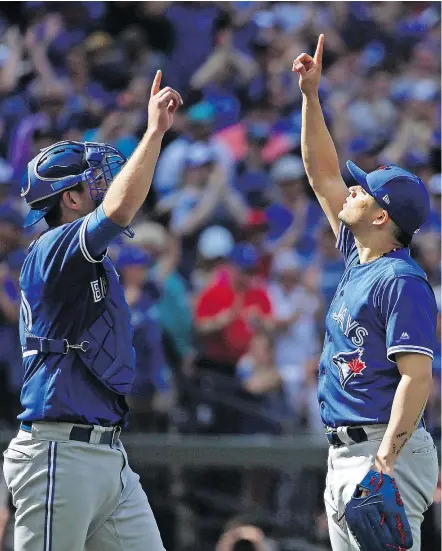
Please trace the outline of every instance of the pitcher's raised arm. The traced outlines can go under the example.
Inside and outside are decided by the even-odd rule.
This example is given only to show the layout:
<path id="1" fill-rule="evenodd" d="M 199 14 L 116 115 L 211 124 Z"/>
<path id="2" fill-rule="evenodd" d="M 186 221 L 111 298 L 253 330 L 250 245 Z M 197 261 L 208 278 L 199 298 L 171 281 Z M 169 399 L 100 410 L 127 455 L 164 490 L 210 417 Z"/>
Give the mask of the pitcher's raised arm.
<path id="1" fill-rule="evenodd" d="M 318 91 L 322 68 L 322 59 L 324 40 L 324 35 L 320 34 L 314 58 L 307 53 L 303 53 L 294 60 L 292 70 L 299 74 L 299 84 L 303 95 L 302 116 L 302 128 L 301 141 L 302 155 L 308 180 L 320 203 L 330 223 L 335 235 L 337 235 L 339 224 L 338 216 L 348 195 L 348 191 L 341 174 L 335 146 L 326 126 L 319 99 Z"/>

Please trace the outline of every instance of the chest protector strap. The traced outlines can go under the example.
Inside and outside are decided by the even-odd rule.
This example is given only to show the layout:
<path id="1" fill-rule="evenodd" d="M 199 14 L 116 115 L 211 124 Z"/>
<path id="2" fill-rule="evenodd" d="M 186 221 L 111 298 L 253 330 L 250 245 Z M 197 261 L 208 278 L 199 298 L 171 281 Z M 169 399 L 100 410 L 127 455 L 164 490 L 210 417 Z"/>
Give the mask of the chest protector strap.
<path id="1" fill-rule="evenodd" d="M 52 339 L 43 337 L 27 336 L 26 339 L 26 346 L 27 350 L 36 350 L 41 353 L 49 353 L 66 355 L 70 349 L 78 349 L 83 352 L 87 351 L 88 342 L 84 341 L 79 344 L 70 344 L 67 339 Z"/>

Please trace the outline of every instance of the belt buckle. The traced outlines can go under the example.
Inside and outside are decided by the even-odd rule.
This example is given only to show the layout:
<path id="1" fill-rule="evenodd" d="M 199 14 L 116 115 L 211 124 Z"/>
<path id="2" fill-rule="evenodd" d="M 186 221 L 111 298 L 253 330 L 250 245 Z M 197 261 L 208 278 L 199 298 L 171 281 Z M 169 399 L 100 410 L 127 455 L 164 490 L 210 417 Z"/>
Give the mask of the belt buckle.
<path id="1" fill-rule="evenodd" d="M 110 445 L 113 446 L 118 441 L 121 434 L 121 426 L 116 426 L 112 432 L 112 436 Z"/>
<path id="2" fill-rule="evenodd" d="M 337 430 L 330 427 L 327 427 L 325 434 L 330 444 L 334 447 L 339 447 L 343 445 L 343 443 L 339 437 L 337 433 Z"/>

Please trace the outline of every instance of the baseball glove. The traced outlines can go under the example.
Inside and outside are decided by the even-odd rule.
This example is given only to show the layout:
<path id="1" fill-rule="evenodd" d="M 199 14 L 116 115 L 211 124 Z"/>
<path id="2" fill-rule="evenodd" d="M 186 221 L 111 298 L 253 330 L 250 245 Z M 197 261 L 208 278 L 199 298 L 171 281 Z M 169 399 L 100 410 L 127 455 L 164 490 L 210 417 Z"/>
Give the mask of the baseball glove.
<path id="1" fill-rule="evenodd" d="M 404 551 L 413 547 L 413 539 L 411 529 L 404 508 L 403 502 L 396 484 L 395 479 L 381 472 L 370 470 L 362 481 L 357 486 L 352 498 L 346 506 L 345 513 L 347 524 L 362 551 Z"/>

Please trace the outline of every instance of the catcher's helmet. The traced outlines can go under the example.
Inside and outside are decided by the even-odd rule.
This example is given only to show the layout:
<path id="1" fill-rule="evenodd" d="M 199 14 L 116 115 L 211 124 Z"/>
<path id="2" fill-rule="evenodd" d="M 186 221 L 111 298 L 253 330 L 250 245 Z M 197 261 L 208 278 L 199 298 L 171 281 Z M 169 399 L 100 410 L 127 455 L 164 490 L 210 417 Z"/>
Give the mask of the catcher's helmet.
<path id="1" fill-rule="evenodd" d="M 30 226 L 41 220 L 58 202 L 60 193 L 82 182 L 87 183 L 91 197 L 96 201 L 101 201 L 107 189 L 116 175 L 127 160 L 116 148 L 108 144 L 89 142 L 62 141 L 42 150 L 28 165 L 28 171 L 27 184 L 21 189 L 21 195 L 31 208 L 25 220 L 24 227 Z M 105 185 L 101 188 L 102 182 L 103 177 Z"/>

